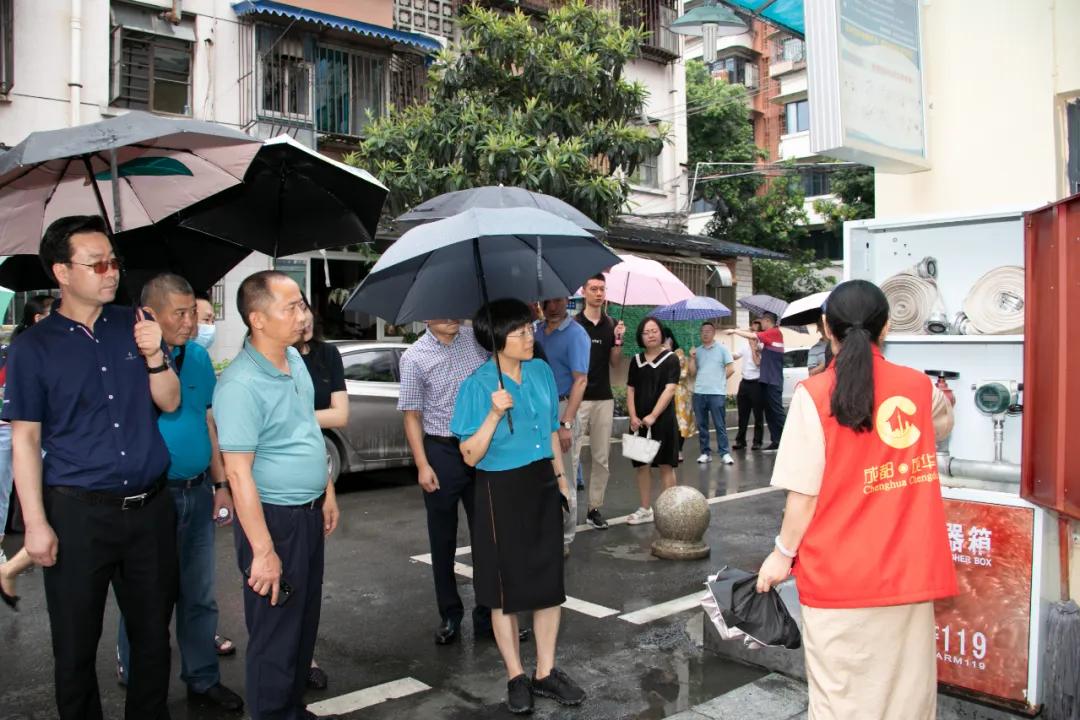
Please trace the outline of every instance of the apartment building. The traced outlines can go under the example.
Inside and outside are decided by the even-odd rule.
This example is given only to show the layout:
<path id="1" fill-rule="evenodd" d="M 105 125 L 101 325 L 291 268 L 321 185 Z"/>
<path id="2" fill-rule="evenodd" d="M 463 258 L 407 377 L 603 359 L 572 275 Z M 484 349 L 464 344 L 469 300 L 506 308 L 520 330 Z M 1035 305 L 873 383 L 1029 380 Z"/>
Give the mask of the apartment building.
<path id="1" fill-rule="evenodd" d="M 809 234 L 803 246 L 813 249 L 818 257 L 839 262 L 841 258 L 841 242 L 833 234 L 823 230 L 823 220 L 813 207 L 813 201 L 832 198 L 830 168 L 812 166 L 830 161 L 810 153 L 809 132 L 809 102 L 807 93 L 806 52 L 805 42 L 787 31 L 751 16 L 739 14 L 747 25 L 747 31 L 741 34 L 722 36 L 718 39 L 716 59 L 710 67 L 713 77 L 746 87 L 755 144 L 766 153 L 762 165 L 789 161 L 801 166 L 798 172 L 805 197 Z M 703 233 L 716 207 L 696 197 L 688 221 L 690 232 Z M 687 61 L 703 57 L 702 38 L 687 38 L 684 56 Z M 716 173 L 720 168 L 700 168 L 700 174 Z M 695 168 L 689 168 L 692 183 Z"/>

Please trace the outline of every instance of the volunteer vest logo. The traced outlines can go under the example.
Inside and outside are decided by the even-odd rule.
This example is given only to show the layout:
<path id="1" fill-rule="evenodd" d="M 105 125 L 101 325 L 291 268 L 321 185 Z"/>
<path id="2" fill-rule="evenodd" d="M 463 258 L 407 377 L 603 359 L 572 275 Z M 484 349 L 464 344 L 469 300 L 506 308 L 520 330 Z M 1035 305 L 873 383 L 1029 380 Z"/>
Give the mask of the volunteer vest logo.
<path id="1" fill-rule="evenodd" d="M 919 428 L 915 424 L 915 416 L 917 408 L 914 402 L 905 396 L 892 396 L 883 401 L 876 412 L 875 427 L 879 437 L 887 445 L 896 449 L 905 449 L 910 447 L 918 441 L 921 435 Z"/>

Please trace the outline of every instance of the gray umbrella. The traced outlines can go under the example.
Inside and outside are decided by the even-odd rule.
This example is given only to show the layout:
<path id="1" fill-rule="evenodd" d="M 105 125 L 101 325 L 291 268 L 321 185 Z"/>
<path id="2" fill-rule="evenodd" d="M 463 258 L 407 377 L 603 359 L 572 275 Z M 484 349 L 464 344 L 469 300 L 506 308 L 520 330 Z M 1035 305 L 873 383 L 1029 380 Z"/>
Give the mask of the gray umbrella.
<path id="1" fill-rule="evenodd" d="M 491 298 L 514 298 L 527 302 L 571 295 L 587 278 L 619 262 L 619 257 L 578 225 L 536 208 L 476 208 L 415 228 L 405 233 L 385 252 L 343 307 L 345 311 L 360 310 L 398 324 L 415 320 L 470 317 Z M 510 432 L 514 432 L 510 412 L 506 414 Z M 503 384 L 501 369 L 497 372 L 500 388 Z M 494 362 L 499 366 L 498 352 Z"/>
<path id="2" fill-rule="evenodd" d="M 216 193 L 240 183 L 261 141 L 219 124 L 132 111 L 122 116 L 71 128 L 31 133 L 25 140 L 0 157 L 0 254 L 36 253 L 43 231 L 53 220 L 67 215 L 101 214 L 113 230 L 131 229 L 154 223 Z"/>
<path id="3" fill-rule="evenodd" d="M 528 302 L 546 298 L 570 296 L 589 277 L 619 262 L 619 258 L 597 239 L 573 223 L 536 208 L 487 209 L 479 208 L 442 220 L 418 226 L 402 235 L 382 256 L 345 305 L 345 310 L 366 312 L 396 324 L 418 320 L 471 317 L 487 298 L 515 298 Z"/>
<path id="4" fill-rule="evenodd" d="M 782 300 L 769 295 L 761 294 L 753 295 L 737 300 L 737 304 L 756 315 L 763 315 L 766 313 L 772 313 L 779 319 L 783 314 L 787 307 L 788 303 Z"/>
<path id="5" fill-rule="evenodd" d="M 412 227 L 424 223 L 447 218 L 472 208 L 535 208 L 546 211 L 571 222 L 598 237 L 604 234 L 604 229 L 579 210 L 558 198 L 518 187 L 501 185 L 479 187 L 446 193 L 427 200 L 395 219 L 404 227 Z"/>

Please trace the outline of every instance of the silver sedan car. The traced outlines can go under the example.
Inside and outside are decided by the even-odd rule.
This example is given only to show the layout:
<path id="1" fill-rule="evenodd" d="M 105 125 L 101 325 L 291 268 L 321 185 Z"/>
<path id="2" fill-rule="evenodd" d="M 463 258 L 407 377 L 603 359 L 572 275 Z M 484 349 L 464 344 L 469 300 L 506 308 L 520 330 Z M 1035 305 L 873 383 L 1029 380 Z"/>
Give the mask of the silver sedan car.
<path id="1" fill-rule="evenodd" d="M 413 461 L 404 432 L 403 415 L 396 407 L 399 394 L 399 360 L 408 345 L 401 343 L 381 343 L 337 341 L 332 343 L 339 351 L 343 359 L 344 373 L 349 400 L 349 422 L 345 428 L 324 430 L 329 474 L 335 480 L 344 473 L 413 465 Z"/>

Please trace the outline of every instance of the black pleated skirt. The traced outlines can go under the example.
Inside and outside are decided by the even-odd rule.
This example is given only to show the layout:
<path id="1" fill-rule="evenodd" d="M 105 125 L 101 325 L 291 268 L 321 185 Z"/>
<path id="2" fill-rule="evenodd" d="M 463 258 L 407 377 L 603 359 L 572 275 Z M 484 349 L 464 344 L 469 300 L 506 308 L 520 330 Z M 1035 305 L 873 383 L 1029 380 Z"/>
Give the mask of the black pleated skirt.
<path id="1" fill-rule="evenodd" d="M 536 610 L 561 605 L 565 600 L 563 569 L 563 520 L 560 493 L 550 460 L 540 460 L 524 467 L 503 471 L 477 471 L 474 522 L 472 534 L 473 578 L 476 601 L 479 605 L 501 609 L 506 613 Z"/>

